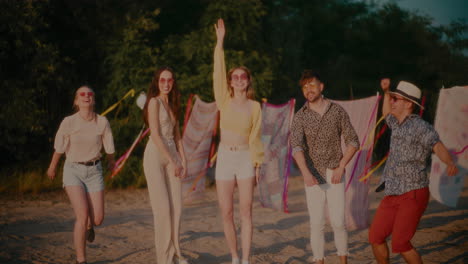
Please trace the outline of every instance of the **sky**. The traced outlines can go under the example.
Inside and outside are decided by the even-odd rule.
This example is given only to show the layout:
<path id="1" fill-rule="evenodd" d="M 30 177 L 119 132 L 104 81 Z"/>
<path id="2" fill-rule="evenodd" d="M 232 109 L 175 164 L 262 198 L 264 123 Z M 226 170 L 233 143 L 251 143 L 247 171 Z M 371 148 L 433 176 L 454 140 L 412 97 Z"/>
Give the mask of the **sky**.
<path id="1" fill-rule="evenodd" d="M 463 18 L 468 21 L 468 0 L 397 0 L 398 5 L 406 9 L 413 10 L 417 10 L 422 14 L 426 14 L 434 18 L 433 24 L 437 25 L 444 24 L 449 24 L 452 20 L 456 19 Z"/>
<path id="2" fill-rule="evenodd" d="M 433 18 L 434 18 L 433 23 L 435 25 L 448 24 L 452 21 L 458 19 L 465 19 L 468 23 L 468 0 L 376 0 L 377 3 L 395 2 L 401 7 L 408 10 L 415 11 L 422 15 L 428 15 Z"/>

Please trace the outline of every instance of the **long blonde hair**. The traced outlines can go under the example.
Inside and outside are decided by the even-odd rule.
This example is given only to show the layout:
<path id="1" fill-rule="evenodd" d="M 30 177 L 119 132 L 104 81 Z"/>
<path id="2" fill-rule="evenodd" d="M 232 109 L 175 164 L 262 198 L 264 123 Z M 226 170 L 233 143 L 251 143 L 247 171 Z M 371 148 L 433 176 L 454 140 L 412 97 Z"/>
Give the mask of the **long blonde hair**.
<path id="1" fill-rule="evenodd" d="M 235 70 L 239 69 L 244 71 L 247 75 L 249 84 L 248 85 L 246 89 L 247 98 L 250 99 L 255 100 L 255 92 L 252 86 L 252 76 L 250 71 L 247 67 L 243 66 L 238 66 L 240 67 L 237 67 L 230 69 L 227 75 L 227 80 L 228 90 L 232 98 L 234 95 L 234 91 L 232 86 L 231 85 L 232 78 L 232 74 Z"/>

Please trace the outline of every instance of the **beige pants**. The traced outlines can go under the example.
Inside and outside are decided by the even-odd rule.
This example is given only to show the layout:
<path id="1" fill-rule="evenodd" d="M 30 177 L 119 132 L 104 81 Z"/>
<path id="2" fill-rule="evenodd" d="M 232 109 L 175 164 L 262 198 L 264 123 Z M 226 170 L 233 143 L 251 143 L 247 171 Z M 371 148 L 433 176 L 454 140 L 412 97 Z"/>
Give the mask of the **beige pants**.
<path id="1" fill-rule="evenodd" d="M 157 264 L 172 264 L 175 256 L 181 259 L 181 253 L 179 243 L 180 222 L 182 209 L 182 199 L 181 182 L 179 178 L 175 177 L 175 168 L 169 165 L 168 161 L 164 158 L 150 138 L 146 147 L 144 154 L 143 163 L 144 171 L 147 182 L 148 190 L 154 218 L 154 224 Z M 173 155 L 178 155 L 173 141 L 166 144 Z"/>

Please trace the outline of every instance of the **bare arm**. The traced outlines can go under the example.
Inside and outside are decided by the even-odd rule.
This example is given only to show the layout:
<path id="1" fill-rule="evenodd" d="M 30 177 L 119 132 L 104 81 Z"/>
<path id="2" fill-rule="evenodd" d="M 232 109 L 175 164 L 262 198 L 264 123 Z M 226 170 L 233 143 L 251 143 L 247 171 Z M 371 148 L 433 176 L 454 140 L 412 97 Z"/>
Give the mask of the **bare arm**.
<path id="1" fill-rule="evenodd" d="M 382 109 L 382 113 L 383 117 L 385 117 L 389 114 L 391 109 L 390 100 L 390 93 L 389 95 L 390 87 L 390 79 L 388 78 L 382 78 L 380 84 L 382 89 L 384 93 L 383 105 Z"/>
<path id="2" fill-rule="evenodd" d="M 214 25 L 217 37 L 217 41 L 214 53 L 213 76 L 213 88 L 216 104 L 218 109 L 222 109 L 226 104 L 230 96 L 228 89 L 226 72 L 226 68 L 223 47 L 223 42 L 225 34 L 225 29 L 223 20 L 219 19 L 216 26 L 216 24 Z"/>
<path id="3" fill-rule="evenodd" d="M 176 141 L 182 164 L 181 164 L 183 169 L 180 175 L 182 177 L 180 178 L 185 178 L 187 175 L 187 165 L 185 151 L 183 145 L 183 143 L 180 131 L 178 124 L 177 123 L 175 130 L 175 137 Z"/>
<path id="4" fill-rule="evenodd" d="M 151 139 L 165 158 L 176 168 L 176 174 L 178 177 L 178 170 L 179 166 L 174 158 L 170 154 L 168 149 L 164 143 L 160 133 L 159 106 L 160 102 L 155 99 L 151 99 L 148 106 L 148 120 L 150 131 L 150 137 Z"/>
<path id="5" fill-rule="evenodd" d="M 343 156 L 341 160 L 340 159 L 339 167 L 333 170 L 332 183 L 336 184 L 340 183 L 343 176 L 345 172 L 345 169 L 347 165 L 357 151 L 358 150 L 355 146 L 349 145 L 348 145 Z"/>
<path id="6" fill-rule="evenodd" d="M 217 39 L 217 43 L 216 45 L 221 48 L 223 47 L 223 42 L 225 34 L 225 28 L 223 19 L 219 18 L 221 19 L 218 19 L 217 24 L 214 25 L 216 33 Z"/>
<path id="7" fill-rule="evenodd" d="M 447 165 L 447 169 L 446 169 L 448 177 L 449 176 L 453 176 L 457 174 L 458 173 L 458 169 L 454 162 L 453 161 L 451 156 L 447 149 L 443 143 L 439 141 L 439 142 L 434 145 L 433 150 L 439 159 Z"/>
<path id="8" fill-rule="evenodd" d="M 307 166 L 305 158 L 303 151 L 296 151 L 293 155 L 294 158 L 304 178 L 304 181 L 307 186 L 312 186 L 318 184 L 318 182 L 315 178 L 311 173 Z"/>
<path id="9" fill-rule="evenodd" d="M 305 181 L 306 186 L 312 186 L 318 183 L 317 179 L 313 176 L 307 165 L 305 157 L 303 148 L 305 144 L 304 139 L 304 134 L 303 123 L 300 112 L 299 112 L 294 116 L 291 128 L 290 141 L 291 146 L 293 150 L 293 156 L 304 178 L 304 183 Z"/>
<path id="10" fill-rule="evenodd" d="M 53 180 L 54 179 L 56 175 L 56 171 L 57 165 L 63 153 L 60 153 L 54 152 L 51 162 L 47 171 L 47 176 L 48 174 L 49 179 Z"/>
<path id="11" fill-rule="evenodd" d="M 111 170 L 115 167 L 115 154 L 113 153 L 111 154 L 107 154 L 107 159 L 108 169 Z"/>

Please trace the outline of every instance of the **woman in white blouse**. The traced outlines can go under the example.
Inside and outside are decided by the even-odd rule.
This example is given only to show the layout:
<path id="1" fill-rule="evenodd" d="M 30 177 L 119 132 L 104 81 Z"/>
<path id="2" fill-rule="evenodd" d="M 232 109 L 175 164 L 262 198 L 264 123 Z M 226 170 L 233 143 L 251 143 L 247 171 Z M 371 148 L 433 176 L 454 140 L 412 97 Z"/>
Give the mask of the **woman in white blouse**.
<path id="1" fill-rule="evenodd" d="M 66 156 L 63 173 L 63 185 L 72 205 L 76 218 L 74 228 L 74 244 L 76 252 L 76 264 L 86 264 L 86 239 L 91 243 L 94 239 L 94 226 L 98 226 L 103 222 L 104 214 L 104 186 L 101 161 L 101 150 L 103 146 L 107 154 L 108 162 L 110 168 L 114 166 L 114 146 L 111 128 L 107 119 L 94 112 L 95 98 L 93 90 L 87 86 L 82 86 L 75 92 L 74 107 L 76 113 L 65 118 L 62 122 L 56 135 L 54 146 L 55 150 L 47 174 L 50 179 L 54 179 L 56 175 L 56 167 L 61 156 L 64 152 Z"/>

